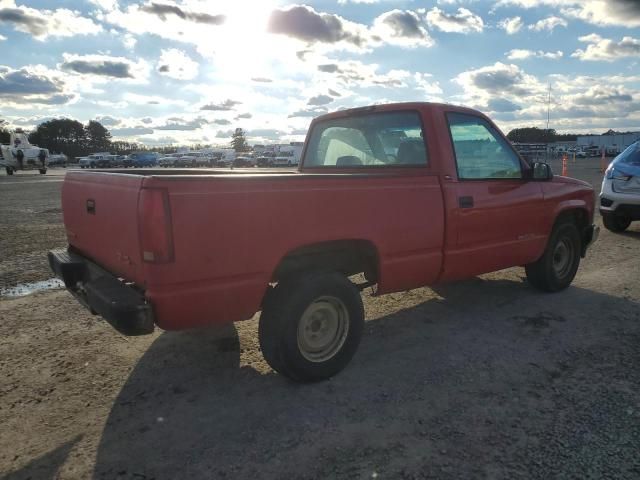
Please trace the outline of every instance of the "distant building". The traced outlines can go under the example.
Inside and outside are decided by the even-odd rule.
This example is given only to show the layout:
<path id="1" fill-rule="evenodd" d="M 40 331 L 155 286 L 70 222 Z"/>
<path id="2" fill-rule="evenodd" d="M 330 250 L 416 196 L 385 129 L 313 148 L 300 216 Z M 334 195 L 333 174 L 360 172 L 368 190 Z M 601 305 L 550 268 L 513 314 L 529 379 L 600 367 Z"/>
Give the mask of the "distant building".
<path id="1" fill-rule="evenodd" d="M 604 147 L 607 152 L 618 153 L 622 151 L 637 140 L 640 140 L 640 132 L 618 133 L 611 131 L 601 135 L 577 136 L 577 144 L 585 149 L 597 147 L 601 151 Z"/>
<path id="2" fill-rule="evenodd" d="M 513 143 L 514 148 L 516 149 L 525 160 L 529 162 L 542 161 L 546 158 L 549 151 L 548 145 L 544 143 Z"/>

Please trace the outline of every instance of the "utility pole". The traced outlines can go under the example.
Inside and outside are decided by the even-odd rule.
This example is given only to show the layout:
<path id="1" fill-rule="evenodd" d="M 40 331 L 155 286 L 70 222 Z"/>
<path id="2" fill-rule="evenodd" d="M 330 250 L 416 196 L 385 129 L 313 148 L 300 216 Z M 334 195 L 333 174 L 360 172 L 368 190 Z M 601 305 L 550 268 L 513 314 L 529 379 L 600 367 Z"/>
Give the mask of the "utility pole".
<path id="1" fill-rule="evenodd" d="M 551 83 L 549 83 L 548 98 L 548 105 L 547 118 L 547 122 L 546 127 L 547 131 L 549 130 L 550 116 L 550 106 L 551 88 Z"/>

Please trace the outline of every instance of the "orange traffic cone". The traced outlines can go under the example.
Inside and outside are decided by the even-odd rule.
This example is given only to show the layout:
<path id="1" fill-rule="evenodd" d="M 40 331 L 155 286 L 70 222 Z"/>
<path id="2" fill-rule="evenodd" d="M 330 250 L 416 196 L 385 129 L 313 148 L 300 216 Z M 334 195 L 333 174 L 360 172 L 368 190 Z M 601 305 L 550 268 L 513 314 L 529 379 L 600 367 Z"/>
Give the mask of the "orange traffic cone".
<path id="1" fill-rule="evenodd" d="M 562 176 L 566 176 L 568 175 L 567 160 L 567 154 L 563 154 L 562 161 Z"/>

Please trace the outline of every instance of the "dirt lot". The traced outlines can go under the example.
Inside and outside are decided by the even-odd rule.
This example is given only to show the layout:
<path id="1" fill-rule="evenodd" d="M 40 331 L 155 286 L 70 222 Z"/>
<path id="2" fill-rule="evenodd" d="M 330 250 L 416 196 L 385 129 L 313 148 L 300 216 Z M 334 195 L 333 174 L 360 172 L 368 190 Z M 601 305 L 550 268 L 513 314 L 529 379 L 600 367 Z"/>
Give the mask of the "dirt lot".
<path id="1" fill-rule="evenodd" d="M 373 478 L 591 478 L 640 479 L 640 222 L 620 236 L 604 231 L 584 262 L 571 289 L 553 296 L 536 292 L 527 285 L 522 268 L 511 269 L 461 283 L 374 298 L 366 295 L 367 326 L 362 345 L 351 365 L 333 380 L 313 385 L 296 385 L 273 373 L 262 359 L 257 345 L 257 319 L 219 331 L 164 333 L 127 339 L 82 309 L 64 290 L 49 290 L 18 298 L 0 297 L 0 479 L 83 479 L 272 478 L 276 479 Z M 62 176 L 0 175 L 0 287 L 51 278 L 45 263 L 46 249 L 65 245 L 59 199 Z M 599 186 L 598 160 L 579 160 L 569 173 Z"/>

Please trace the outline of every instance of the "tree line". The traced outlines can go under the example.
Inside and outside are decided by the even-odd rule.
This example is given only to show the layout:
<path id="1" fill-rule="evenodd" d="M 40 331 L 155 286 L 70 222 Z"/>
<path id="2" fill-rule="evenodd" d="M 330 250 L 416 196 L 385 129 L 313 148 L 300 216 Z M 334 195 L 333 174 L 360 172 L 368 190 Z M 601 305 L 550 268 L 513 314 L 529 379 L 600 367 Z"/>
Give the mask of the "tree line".
<path id="1" fill-rule="evenodd" d="M 526 127 L 524 128 L 517 128 L 512 130 L 507 134 L 507 138 L 512 142 L 517 143 L 548 143 L 573 141 L 577 140 L 577 134 L 558 134 L 555 129 L 542 129 L 535 127 Z"/>
<path id="2" fill-rule="evenodd" d="M 113 141 L 110 131 L 98 121 L 92 120 L 85 125 L 78 121 L 66 118 L 50 120 L 39 124 L 35 130 L 29 134 L 28 139 L 31 144 L 48 149 L 50 153 L 63 153 L 70 157 L 81 157 L 97 152 L 107 152 L 126 155 L 135 152 L 152 150 L 163 154 L 176 152 L 177 146 L 172 145 L 152 148 L 140 143 L 124 141 Z M 249 147 L 244 130 L 237 127 L 233 133 L 230 147 L 239 152 L 248 151 Z M 0 118 L 0 143 L 7 145 L 10 141 L 10 132 L 6 126 L 7 122 Z M 191 147 L 194 149 L 208 148 L 212 145 L 197 144 Z"/>

